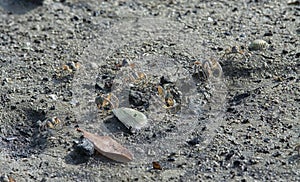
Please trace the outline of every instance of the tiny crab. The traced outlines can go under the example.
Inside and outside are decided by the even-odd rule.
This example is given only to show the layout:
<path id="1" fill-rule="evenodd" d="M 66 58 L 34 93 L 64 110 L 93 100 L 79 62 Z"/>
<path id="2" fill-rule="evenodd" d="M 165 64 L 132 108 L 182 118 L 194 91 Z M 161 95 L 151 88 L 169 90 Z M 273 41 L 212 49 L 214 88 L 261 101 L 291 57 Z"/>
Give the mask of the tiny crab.
<path id="1" fill-rule="evenodd" d="M 222 68 L 218 62 L 218 61 L 217 61 L 213 59 L 209 60 L 199 61 L 195 61 L 194 64 L 194 71 L 193 75 L 197 75 L 202 74 L 206 80 L 211 77 L 220 78 L 222 75 Z"/>
<path id="2" fill-rule="evenodd" d="M 102 94 L 97 97 L 96 96 L 95 102 L 98 108 L 98 109 L 103 110 L 110 110 L 114 109 L 118 107 L 119 101 L 117 97 L 113 94 L 111 93 L 107 93 L 109 94 Z"/>
<path id="3" fill-rule="evenodd" d="M 54 129 L 56 125 L 57 126 L 60 122 L 61 123 L 60 119 L 56 117 L 52 117 L 54 118 L 43 120 L 45 121 L 37 121 L 38 127 L 39 125 L 39 130 L 40 132 L 45 131 L 50 128 L 50 129 Z"/>
<path id="4" fill-rule="evenodd" d="M 194 70 L 193 75 L 195 75 L 199 76 L 201 74 L 206 80 L 208 77 L 207 70 L 206 72 L 204 67 L 205 65 L 207 69 L 207 66 L 205 62 L 201 61 L 195 61 L 193 64 L 193 68 Z"/>
<path id="5" fill-rule="evenodd" d="M 127 66 L 131 68 L 132 69 L 134 69 L 135 65 L 136 67 L 135 63 L 132 63 L 126 59 L 124 59 L 121 61 L 119 60 L 115 62 L 115 68 L 113 69 L 119 70 L 123 67 L 127 67 Z"/>
<path id="6" fill-rule="evenodd" d="M 176 111 L 180 110 L 181 100 L 181 92 L 177 90 L 175 86 L 169 85 L 167 84 L 163 86 L 159 85 L 157 86 L 157 90 L 158 94 L 164 102 L 163 108 L 164 108 L 172 112 L 178 112 Z"/>
<path id="7" fill-rule="evenodd" d="M 137 82 L 143 80 L 147 78 L 146 74 L 142 72 L 135 72 L 131 74 L 128 76 L 132 79 L 130 80 Z"/>
<path id="8" fill-rule="evenodd" d="M 139 67 L 136 63 L 129 62 L 128 60 L 124 59 L 122 62 L 118 62 L 116 63 L 116 67 L 120 69 L 121 68 L 122 68 L 126 75 L 124 81 L 127 82 L 138 82 L 147 78 L 147 75 L 143 72 L 135 70 Z"/>
<path id="9" fill-rule="evenodd" d="M 173 98 L 173 96 L 170 91 L 170 88 L 166 89 L 165 90 L 162 86 L 158 85 L 157 88 L 158 95 L 164 100 L 165 104 L 164 108 L 165 107 L 166 108 L 174 106 L 175 102 Z"/>
<path id="10" fill-rule="evenodd" d="M 62 66 L 62 69 L 65 70 L 69 71 L 70 73 L 74 72 L 79 69 L 80 65 L 79 62 L 75 61 L 74 62 L 70 62 Z"/>
<path id="11" fill-rule="evenodd" d="M 230 48 L 225 49 L 225 52 L 221 58 L 221 60 L 226 56 L 232 55 L 236 56 L 235 55 L 239 54 L 243 56 L 243 59 L 244 57 L 246 62 L 247 60 L 246 55 L 244 51 L 242 50 L 237 46 L 233 46 Z M 231 57 L 230 59 L 232 59 Z"/>

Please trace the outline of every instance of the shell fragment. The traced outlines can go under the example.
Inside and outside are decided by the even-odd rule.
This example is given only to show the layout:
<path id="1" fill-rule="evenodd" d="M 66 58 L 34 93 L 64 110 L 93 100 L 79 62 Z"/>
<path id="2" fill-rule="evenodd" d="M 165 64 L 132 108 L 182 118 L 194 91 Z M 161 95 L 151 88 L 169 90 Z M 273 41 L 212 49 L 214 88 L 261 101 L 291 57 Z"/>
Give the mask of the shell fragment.
<path id="1" fill-rule="evenodd" d="M 252 42 L 251 43 L 248 48 L 250 51 L 262 51 L 268 49 L 269 45 L 266 41 L 259 39 L 257 39 Z"/>

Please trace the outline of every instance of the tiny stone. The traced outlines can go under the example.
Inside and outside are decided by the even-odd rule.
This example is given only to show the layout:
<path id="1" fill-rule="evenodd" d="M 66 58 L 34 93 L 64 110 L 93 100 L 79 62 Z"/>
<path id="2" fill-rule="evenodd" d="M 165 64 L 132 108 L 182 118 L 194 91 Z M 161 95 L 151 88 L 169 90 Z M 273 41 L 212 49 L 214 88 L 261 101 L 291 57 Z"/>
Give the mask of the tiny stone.
<path id="1" fill-rule="evenodd" d="M 155 156 L 156 155 L 155 151 L 150 149 L 149 151 L 148 149 L 147 155 L 151 156 Z"/>
<path id="2" fill-rule="evenodd" d="M 197 137 L 192 139 L 186 142 L 189 143 L 187 144 L 194 146 L 200 143 L 200 139 Z"/>
<path id="3" fill-rule="evenodd" d="M 7 175 L 3 175 L 1 176 L 0 177 L 0 181 L 7 182 L 9 182 L 10 181 Z"/>
<path id="4" fill-rule="evenodd" d="M 234 151 L 232 150 L 230 150 L 225 157 L 225 160 L 230 160 L 233 155 L 234 155 Z"/>
<path id="5" fill-rule="evenodd" d="M 98 69 L 99 66 L 96 64 L 98 63 L 92 62 L 91 61 L 89 65 L 90 69 L 94 70 Z"/>
<path id="6" fill-rule="evenodd" d="M 90 156 L 94 154 L 94 146 L 92 142 L 85 138 L 83 138 L 79 143 L 77 146 L 77 149 L 87 155 Z"/>
<path id="7" fill-rule="evenodd" d="M 272 155 L 273 157 L 277 157 L 281 156 L 281 153 L 277 151 L 278 152 L 276 152 L 273 154 Z"/>
<path id="8" fill-rule="evenodd" d="M 227 36 L 230 36 L 231 34 L 231 33 L 227 31 L 223 33 Z"/>
<path id="9" fill-rule="evenodd" d="M 71 101 L 68 102 L 73 106 L 79 106 L 80 105 L 79 101 L 73 98 Z"/>
<path id="10" fill-rule="evenodd" d="M 50 94 L 49 96 L 52 100 L 56 101 L 58 99 L 57 95 L 53 94 Z"/>
<path id="11" fill-rule="evenodd" d="M 233 167 L 240 167 L 241 166 L 241 162 L 239 160 L 235 160 L 233 163 Z"/>
<path id="12" fill-rule="evenodd" d="M 267 32 L 263 35 L 266 36 L 273 36 L 273 34 L 270 30 L 269 32 Z"/>
<path id="13" fill-rule="evenodd" d="M 173 82 L 170 77 L 161 76 L 163 77 L 160 78 L 160 84 L 162 85 L 166 84 L 173 83 Z"/>
<path id="14" fill-rule="evenodd" d="M 171 158 L 168 158 L 169 163 L 170 162 L 174 162 L 176 159 L 173 157 L 169 157 Z"/>
<path id="15" fill-rule="evenodd" d="M 129 102 L 135 106 L 140 106 L 144 104 L 143 95 L 143 93 L 142 92 L 130 90 L 129 97 Z"/>
<path id="16" fill-rule="evenodd" d="M 243 119 L 241 123 L 244 124 L 250 123 L 249 119 Z"/>

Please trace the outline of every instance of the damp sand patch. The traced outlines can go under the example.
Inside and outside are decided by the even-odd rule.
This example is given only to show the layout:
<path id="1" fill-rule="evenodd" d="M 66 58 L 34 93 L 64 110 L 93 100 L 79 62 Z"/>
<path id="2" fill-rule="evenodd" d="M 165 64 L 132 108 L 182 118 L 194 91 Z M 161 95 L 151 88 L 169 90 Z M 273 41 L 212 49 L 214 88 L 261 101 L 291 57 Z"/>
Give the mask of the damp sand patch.
<path id="1" fill-rule="evenodd" d="M 193 71 L 192 62 L 197 58 L 205 57 L 199 53 L 207 52 L 206 47 L 201 44 L 201 37 L 193 32 L 185 32 L 183 24 L 164 19 L 145 19 L 129 20 L 115 25 L 99 39 L 87 47 L 82 57 L 82 67 L 76 74 L 73 81 L 73 97 L 79 104 L 73 108 L 80 126 L 91 129 L 98 133 L 112 136 L 132 151 L 135 157 L 135 162 L 151 161 L 170 154 L 179 148 L 188 145 L 188 142 L 198 136 L 197 145 L 199 149 L 204 148 L 212 141 L 218 127 L 224 123 L 223 118 L 225 101 L 227 89 L 223 78 L 210 79 L 202 81 L 194 79 L 192 75 Z M 95 106 L 95 99 L 100 92 L 111 92 L 119 99 L 119 107 L 129 107 L 142 110 L 149 120 L 148 126 L 132 134 L 124 129 L 111 113 L 105 114 Z M 169 110 L 167 104 L 155 90 L 155 86 L 160 85 L 162 77 L 169 79 L 179 93 L 179 109 L 174 112 Z M 138 86 L 148 88 L 143 92 L 149 91 L 147 99 L 147 107 L 141 109 L 130 103 L 130 92 L 132 88 Z M 103 78 L 110 77 L 111 85 L 109 89 L 100 91 L 94 86 L 100 81 L 103 86 Z M 146 75 L 142 84 L 137 84 L 138 72 Z M 122 66 L 124 60 L 135 66 Z M 108 117 L 110 121 L 106 123 Z"/>

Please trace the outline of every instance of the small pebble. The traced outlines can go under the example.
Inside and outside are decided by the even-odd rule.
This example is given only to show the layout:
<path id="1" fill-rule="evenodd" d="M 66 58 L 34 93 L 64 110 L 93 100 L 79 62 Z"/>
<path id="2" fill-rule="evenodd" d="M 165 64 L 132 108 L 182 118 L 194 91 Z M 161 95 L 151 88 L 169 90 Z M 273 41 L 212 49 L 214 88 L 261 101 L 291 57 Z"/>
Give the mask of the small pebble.
<path id="1" fill-rule="evenodd" d="M 88 156 L 90 156 L 94 154 L 94 144 L 92 142 L 85 138 L 83 138 L 79 143 L 77 146 L 77 149 Z"/>
<path id="2" fill-rule="evenodd" d="M 197 137 L 194 138 L 186 142 L 190 145 L 193 146 L 194 146 L 200 143 L 200 139 Z"/>
<path id="3" fill-rule="evenodd" d="M 56 101 L 58 99 L 57 95 L 53 94 L 50 94 L 49 96 L 52 100 Z"/>
<path id="4" fill-rule="evenodd" d="M 208 16 L 208 21 L 211 22 L 215 21 L 212 19 L 214 18 L 209 17 Z"/>

